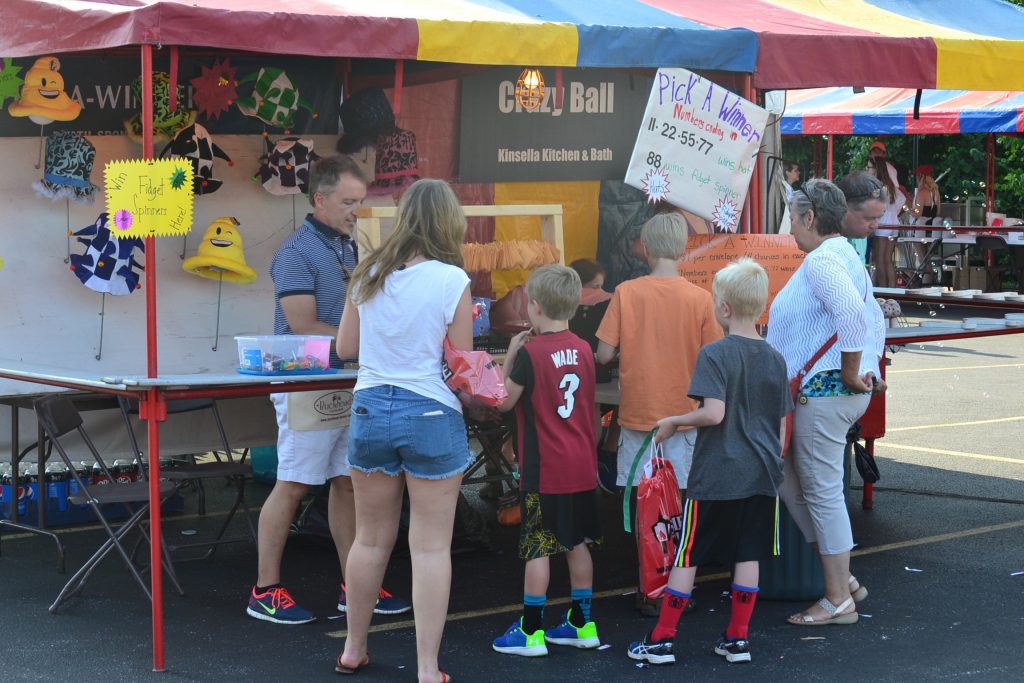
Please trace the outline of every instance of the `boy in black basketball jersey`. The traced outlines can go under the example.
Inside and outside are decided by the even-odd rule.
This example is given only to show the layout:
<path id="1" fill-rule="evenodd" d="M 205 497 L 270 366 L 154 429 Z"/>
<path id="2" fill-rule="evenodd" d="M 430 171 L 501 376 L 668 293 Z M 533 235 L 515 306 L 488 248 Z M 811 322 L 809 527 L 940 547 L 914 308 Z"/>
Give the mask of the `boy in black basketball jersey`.
<path id="1" fill-rule="evenodd" d="M 591 346 L 567 329 L 578 304 L 581 287 L 579 276 L 570 268 L 554 265 L 536 269 L 526 284 L 529 317 L 533 328 L 512 338 L 504 367 L 505 381 L 509 396 L 501 410 L 515 409 L 517 445 L 520 472 L 521 516 L 520 556 L 526 560 L 523 616 L 491 645 L 495 651 L 523 656 L 546 656 L 548 643 L 591 649 L 601 645 L 591 614 L 593 567 L 588 544 L 600 540 L 596 485 L 597 476 L 594 363 Z M 549 556 L 565 553 L 572 586 L 572 605 L 558 626 L 544 632 L 543 613 L 550 573 Z"/>

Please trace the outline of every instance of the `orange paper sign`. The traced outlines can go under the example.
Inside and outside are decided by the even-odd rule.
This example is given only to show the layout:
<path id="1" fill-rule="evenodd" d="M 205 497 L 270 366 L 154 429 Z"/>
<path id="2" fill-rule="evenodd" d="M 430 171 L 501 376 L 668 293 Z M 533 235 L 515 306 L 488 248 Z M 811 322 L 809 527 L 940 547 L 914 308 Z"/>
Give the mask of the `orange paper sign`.
<path id="1" fill-rule="evenodd" d="M 749 256 L 758 262 L 767 272 L 769 279 L 769 293 L 768 304 L 758 323 L 766 323 L 768 319 L 768 308 L 776 295 L 784 286 L 803 261 L 804 253 L 798 249 L 792 235 L 714 234 L 710 235 L 691 235 L 688 240 L 686 252 L 679 264 L 680 273 L 694 284 L 711 291 L 713 278 L 716 272 L 741 256 Z"/>

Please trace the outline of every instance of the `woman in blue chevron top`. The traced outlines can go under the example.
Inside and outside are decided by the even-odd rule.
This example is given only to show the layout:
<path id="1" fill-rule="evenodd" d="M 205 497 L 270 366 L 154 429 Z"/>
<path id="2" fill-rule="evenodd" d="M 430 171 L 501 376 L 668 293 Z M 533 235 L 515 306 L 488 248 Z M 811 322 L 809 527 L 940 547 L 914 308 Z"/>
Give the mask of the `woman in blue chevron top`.
<path id="1" fill-rule="evenodd" d="M 852 624 L 858 620 L 855 602 L 867 597 L 867 590 L 850 575 L 849 564 L 853 540 L 843 492 L 843 456 L 848 428 L 866 411 L 872 391 L 885 390 L 877 381 L 885 331 L 872 314 L 872 286 L 859 255 L 841 233 L 847 206 L 842 190 L 829 181 L 819 179 L 808 181 L 791 200 L 792 234 L 806 258 L 771 305 L 767 341 L 786 358 L 789 379 L 800 377 L 800 388 L 793 415 L 791 444 L 785 456 L 785 479 L 779 493 L 801 531 L 818 552 L 825 580 L 825 596 L 805 611 L 791 616 L 789 622 L 796 625 Z"/>

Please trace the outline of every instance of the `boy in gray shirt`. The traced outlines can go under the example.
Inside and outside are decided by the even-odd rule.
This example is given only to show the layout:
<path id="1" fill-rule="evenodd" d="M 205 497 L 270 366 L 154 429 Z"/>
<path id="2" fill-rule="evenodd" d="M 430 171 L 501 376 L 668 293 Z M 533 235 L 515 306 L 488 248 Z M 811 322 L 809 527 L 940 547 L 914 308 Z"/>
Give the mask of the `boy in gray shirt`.
<path id="1" fill-rule="evenodd" d="M 679 619 L 690 597 L 699 564 L 734 565 L 731 620 L 713 650 L 731 662 L 750 661 L 748 627 L 758 592 L 759 560 L 778 554 L 778 487 L 782 480 L 781 442 L 785 416 L 792 408 L 784 358 L 760 338 L 755 325 L 766 304 L 769 280 L 763 268 L 750 258 L 742 258 L 716 273 L 713 285 L 716 317 L 728 336 L 701 349 L 688 393 L 701 407 L 686 414 L 659 419 L 655 441 L 659 443 L 674 434 L 678 426 L 699 426 L 683 513 L 683 528 L 677 557 L 667 585 L 658 624 L 644 639 L 629 645 L 628 657 L 654 664 L 674 664 L 673 643 Z"/>

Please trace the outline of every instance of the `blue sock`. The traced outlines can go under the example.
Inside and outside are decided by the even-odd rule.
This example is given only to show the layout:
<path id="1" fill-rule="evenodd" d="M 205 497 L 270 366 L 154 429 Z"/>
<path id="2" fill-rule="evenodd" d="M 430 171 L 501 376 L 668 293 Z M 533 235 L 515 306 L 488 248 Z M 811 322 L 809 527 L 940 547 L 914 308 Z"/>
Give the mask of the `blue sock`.
<path id="1" fill-rule="evenodd" d="M 581 589 L 573 588 L 571 592 L 572 605 L 570 618 L 571 622 L 577 621 L 571 617 L 577 617 L 582 619 L 582 623 L 572 623 L 578 628 L 591 621 L 592 588 L 585 588 Z"/>
<path id="2" fill-rule="evenodd" d="M 521 627 L 525 633 L 531 634 L 543 628 L 543 618 L 544 606 L 546 602 L 546 595 L 532 595 L 524 593 L 524 612 Z"/>

